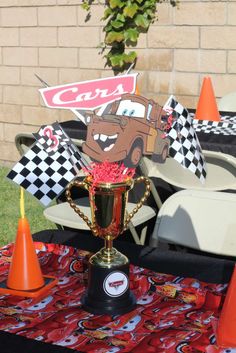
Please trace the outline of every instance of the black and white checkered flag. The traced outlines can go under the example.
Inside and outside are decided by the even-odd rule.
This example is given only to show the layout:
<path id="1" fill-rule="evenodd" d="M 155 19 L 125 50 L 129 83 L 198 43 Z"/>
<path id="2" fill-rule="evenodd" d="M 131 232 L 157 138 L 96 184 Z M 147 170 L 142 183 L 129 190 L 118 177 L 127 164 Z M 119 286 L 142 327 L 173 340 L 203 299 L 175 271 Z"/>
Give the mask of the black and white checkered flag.
<path id="1" fill-rule="evenodd" d="M 52 155 L 49 156 L 47 152 L 43 148 L 39 142 L 36 142 L 6 176 L 17 184 L 21 186 L 39 200 L 44 206 L 48 206 L 52 200 L 61 194 L 69 182 L 73 180 L 77 173 L 74 165 L 71 161 L 71 156 L 66 149 L 62 147 Z M 78 163 L 77 167 L 80 168 Z"/>
<path id="2" fill-rule="evenodd" d="M 85 160 L 76 146 L 72 141 L 58 122 L 56 122 L 51 125 L 42 126 L 37 133 L 33 133 L 33 135 L 36 139 L 36 140 L 51 157 L 62 147 L 66 149 L 69 156 L 70 156 L 70 160 L 74 166 L 74 168 L 77 172 L 84 167 L 88 169 L 88 164 Z M 79 164 L 79 168 L 78 169 L 77 164 Z"/>
<path id="3" fill-rule="evenodd" d="M 60 195 L 66 187 L 69 182 L 72 181 L 82 167 L 87 167 L 87 164 L 78 149 L 67 135 L 58 122 L 51 125 L 42 126 L 38 132 L 34 134 L 36 141 L 31 148 L 12 169 L 7 176 L 10 179 L 21 186 L 39 200 L 44 206 L 48 206 L 52 200 Z"/>
<path id="4" fill-rule="evenodd" d="M 218 122 L 218 121 L 199 120 L 195 119 L 193 120 L 193 124 L 196 132 L 200 132 L 224 135 L 236 136 L 236 121 L 235 117 L 222 117 L 222 120 Z"/>
<path id="5" fill-rule="evenodd" d="M 167 134 L 170 140 L 169 156 L 173 158 L 178 162 L 184 167 L 188 169 L 193 173 L 199 178 L 201 182 L 204 182 L 206 177 L 206 164 L 204 156 L 202 152 L 200 144 L 193 125 L 193 120 L 189 113 L 187 109 L 177 102 L 174 96 L 171 96 L 165 104 L 163 108 L 166 111 L 168 115 L 172 115 L 173 122 L 171 127 Z"/>
<path id="6" fill-rule="evenodd" d="M 41 127 L 37 133 L 33 133 L 34 136 L 42 146 L 46 152 L 50 155 L 52 155 L 62 146 L 66 146 L 70 144 L 71 142 L 68 136 L 67 136 L 62 128 L 58 122 L 56 122 L 51 125 L 46 125 Z"/>

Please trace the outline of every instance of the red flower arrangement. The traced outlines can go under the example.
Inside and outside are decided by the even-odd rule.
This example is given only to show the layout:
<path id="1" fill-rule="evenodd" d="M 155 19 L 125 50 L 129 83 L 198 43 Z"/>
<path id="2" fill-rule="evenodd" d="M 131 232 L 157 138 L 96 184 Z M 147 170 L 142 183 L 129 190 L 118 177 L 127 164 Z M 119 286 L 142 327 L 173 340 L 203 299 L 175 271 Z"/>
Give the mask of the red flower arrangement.
<path id="1" fill-rule="evenodd" d="M 123 182 L 128 179 L 133 177 L 135 173 L 135 169 L 133 168 L 129 168 L 125 167 L 123 163 L 122 164 L 118 163 L 112 163 L 108 161 L 104 161 L 100 163 L 96 162 L 92 162 L 89 167 L 90 168 L 83 168 L 83 171 L 89 176 L 91 176 L 92 182 L 94 187 L 95 185 L 99 183 L 116 183 Z"/>

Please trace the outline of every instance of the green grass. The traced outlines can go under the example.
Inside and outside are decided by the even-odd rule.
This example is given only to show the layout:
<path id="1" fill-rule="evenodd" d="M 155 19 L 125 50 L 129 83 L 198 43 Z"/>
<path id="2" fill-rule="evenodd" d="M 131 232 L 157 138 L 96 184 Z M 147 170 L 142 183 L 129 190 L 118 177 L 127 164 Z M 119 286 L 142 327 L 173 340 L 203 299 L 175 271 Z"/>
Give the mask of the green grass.
<path id="1" fill-rule="evenodd" d="M 20 187 L 16 184 L 12 182 L 8 179 L 6 177 L 10 169 L 5 167 L 0 167 L 0 246 L 4 245 L 10 242 L 15 240 L 18 223 L 20 216 Z M 25 192 L 25 215 L 29 222 L 31 231 L 32 234 L 40 230 L 56 228 L 55 224 L 47 220 L 46 219 L 43 214 L 44 207 L 32 196 L 27 192 Z"/>

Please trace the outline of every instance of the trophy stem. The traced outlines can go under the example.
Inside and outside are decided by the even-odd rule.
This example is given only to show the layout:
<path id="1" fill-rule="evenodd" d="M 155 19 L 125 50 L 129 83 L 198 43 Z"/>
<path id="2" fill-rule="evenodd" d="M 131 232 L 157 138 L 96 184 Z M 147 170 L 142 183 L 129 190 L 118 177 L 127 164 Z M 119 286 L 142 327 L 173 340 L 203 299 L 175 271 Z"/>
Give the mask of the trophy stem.
<path id="1" fill-rule="evenodd" d="M 105 238 L 105 249 L 108 251 L 106 252 L 110 252 L 113 246 L 113 239 L 109 236 Z"/>
<path id="2" fill-rule="evenodd" d="M 111 263 L 114 256 L 114 250 L 116 249 L 113 249 L 113 239 L 109 236 L 108 236 L 104 239 L 105 243 L 105 248 L 104 246 L 102 253 L 103 251 L 103 260 L 105 260 L 108 264 Z"/>

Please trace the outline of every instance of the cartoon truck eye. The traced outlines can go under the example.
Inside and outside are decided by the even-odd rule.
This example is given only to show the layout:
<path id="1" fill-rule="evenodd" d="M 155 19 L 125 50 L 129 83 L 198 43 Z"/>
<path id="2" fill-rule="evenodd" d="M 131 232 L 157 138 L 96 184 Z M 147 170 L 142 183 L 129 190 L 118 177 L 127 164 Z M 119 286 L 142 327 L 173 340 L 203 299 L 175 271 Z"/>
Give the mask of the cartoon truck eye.
<path id="1" fill-rule="evenodd" d="M 137 95 L 125 94 L 120 100 L 112 103 L 104 112 L 102 116 L 92 114 L 87 121 L 87 136 L 86 141 L 83 145 L 83 151 L 94 160 L 101 162 L 105 160 L 112 162 L 123 161 L 126 167 L 134 168 L 138 165 L 142 155 L 153 155 L 153 158 L 156 162 L 163 163 L 168 155 L 169 147 L 169 139 L 165 135 L 165 129 L 167 125 L 166 117 L 163 113 L 162 107 L 152 100 Z"/>

